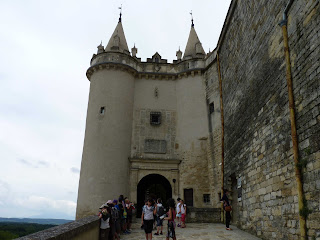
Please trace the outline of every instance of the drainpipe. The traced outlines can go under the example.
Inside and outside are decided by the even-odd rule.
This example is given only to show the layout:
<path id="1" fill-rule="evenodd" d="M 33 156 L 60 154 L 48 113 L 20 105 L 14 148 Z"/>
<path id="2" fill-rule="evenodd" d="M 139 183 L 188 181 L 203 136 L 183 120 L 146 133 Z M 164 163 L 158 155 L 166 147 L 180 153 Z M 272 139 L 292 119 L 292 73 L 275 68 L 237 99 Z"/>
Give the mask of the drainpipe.
<path id="1" fill-rule="evenodd" d="M 221 161 L 221 197 L 223 196 L 224 190 L 224 112 L 223 108 L 222 89 L 222 82 L 220 66 L 220 63 L 219 54 L 217 50 L 217 61 L 218 73 L 219 81 L 220 97 L 220 101 L 221 119 Z M 221 221 L 224 222 L 224 215 L 223 202 L 221 205 Z"/>
<path id="2" fill-rule="evenodd" d="M 291 126 L 291 131 L 293 147 L 293 151 L 295 167 L 295 175 L 297 184 L 298 194 L 299 211 L 300 233 L 300 239 L 303 240 L 307 239 L 307 234 L 306 221 L 307 215 L 308 209 L 307 211 L 306 201 L 304 196 L 302 178 L 303 178 L 302 173 L 302 168 L 299 159 L 298 141 L 297 136 L 295 116 L 295 107 L 292 82 L 291 66 L 289 48 L 288 40 L 287 23 L 287 15 L 290 8 L 294 0 L 290 0 L 287 5 L 283 13 L 283 20 L 279 24 L 282 28 L 283 35 L 284 49 L 286 65 L 286 75 L 288 91 L 289 105 L 290 116 Z"/>

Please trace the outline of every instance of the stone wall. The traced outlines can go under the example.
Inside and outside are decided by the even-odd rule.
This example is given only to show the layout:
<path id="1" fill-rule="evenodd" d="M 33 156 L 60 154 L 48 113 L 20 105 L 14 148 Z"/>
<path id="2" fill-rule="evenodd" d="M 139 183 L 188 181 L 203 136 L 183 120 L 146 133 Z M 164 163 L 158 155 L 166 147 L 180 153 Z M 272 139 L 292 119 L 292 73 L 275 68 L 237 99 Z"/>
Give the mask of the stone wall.
<path id="1" fill-rule="evenodd" d="M 228 15 L 232 15 L 230 22 L 225 24 L 226 34 L 224 39 L 221 43 L 220 55 L 223 86 L 223 99 L 225 119 L 225 180 L 229 189 L 236 189 L 243 195 L 238 199 L 233 196 L 232 203 L 238 210 L 232 221 L 240 227 L 257 235 L 264 239 L 298 239 L 299 231 L 299 214 L 291 136 L 287 88 L 285 73 L 285 67 L 282 31 L 278 24 L 282 18 L 282 13 L 288 1 L 233 1 Z M 293 4 L 289 14 L 288 28 L 294 92 L 295 96 L 297 127 L 300 154 L 300 158 L 306 160 L 307 166 L 303 169 L 304 175 L 304 188 L 309 208 L 313 210 L 308 219 L 309 237 L 315 237 L 320 235 L 319 213 L 320 191 L 320 142 L 320 121 L 319 108 L 320 96 L 319 38 L 320 34 L 319 1 L 311 0 L 296 0 Z M 239 187 L 236 180 L 241 180 Z"/>
<path id="2" fill-rule="evenodd" d="M 221 156 L 221 118 L 220 97 L 219 82 L 217 68 L 217 64 L 215 61 L 205 73 L 206 93 L 207 99 L 209 118 L 209 141 L 211 147 L 208 150 L 208 162 L 209 178 L 209 182 L 211 185 L 211 193 L 212 205 L 215 207 L 220 207 L 220 197 L 219 193 L 221 193 Z M 214 53 L 211 55 L 215 55 Z"/>
<path id="3" fill-rule="evenodd" d="M 99 240 L 99 220 L 97 216 L 89 216 L 72 222 L 61 225 L 32 234 L 17 239 L 20 240 L 47 240 L 51 239 L 60 240 L 89 240 L 87 239 L 94 240 Z"/>
<path id="4" fill-rule="evenodd" d="M 220 218 L 221 210 L 218 208 L 198 208 L 188 207 L 187 209 L 187 213 L 186 222 L 189 223 L 219 223 L 221 222 Z"/>

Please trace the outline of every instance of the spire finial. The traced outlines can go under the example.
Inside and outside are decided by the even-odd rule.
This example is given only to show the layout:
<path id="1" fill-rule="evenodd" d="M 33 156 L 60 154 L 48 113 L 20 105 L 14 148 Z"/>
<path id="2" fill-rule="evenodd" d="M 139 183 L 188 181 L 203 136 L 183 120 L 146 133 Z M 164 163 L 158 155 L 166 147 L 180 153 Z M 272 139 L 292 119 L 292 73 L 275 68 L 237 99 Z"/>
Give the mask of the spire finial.
<path id="1" fill-rule="evenodd" d="M 119 24 L 121 22 L 122 12 L 122 3 L 120 7 L 119 6 L 120 11 Z"/>
<path id="2" fill-rule="evenodd" d="M 191 23 L 192 21 L 191 27 L 195 27 L 194 26 L 193 18 L 192 9 L 190 13 L 191 17 Z"/>

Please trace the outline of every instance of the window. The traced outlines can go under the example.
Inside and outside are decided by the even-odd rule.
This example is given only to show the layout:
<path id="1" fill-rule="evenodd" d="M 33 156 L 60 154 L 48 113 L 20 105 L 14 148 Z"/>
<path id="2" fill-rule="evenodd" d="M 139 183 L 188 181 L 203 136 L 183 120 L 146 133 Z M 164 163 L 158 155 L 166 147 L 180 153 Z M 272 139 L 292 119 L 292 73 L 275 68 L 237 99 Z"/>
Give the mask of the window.
<path id="1" fill-rule="evenodd" d="M 214 111 L 214 102 L 213 102 L 209 104 L 209 112 L 211 115 Z"/>
<path id="2" fill-rule="evenodd" d="M 206 203 L 210 203 L 210 194 L 203 194 L 203 202 Z"/>
<path id="3" fill-rule="evenodd" d="M 101 107 L 100 110 L 100 115 L 104 115 L 105 111 L 105 107 Z"/>
<path id="4" fill-rule="evenodd" d="M 186 205 L 189 206 L 193 206 L 193 190 L 192 188 L 190 189 L 184 189 L 184 200 Z"/>
<path id="5" fill-rule="evenodd" d="M 161 123 L 161 112 L 151 112 L 150 115 L 150 124 L 153 125 L 160 125 Z"/>

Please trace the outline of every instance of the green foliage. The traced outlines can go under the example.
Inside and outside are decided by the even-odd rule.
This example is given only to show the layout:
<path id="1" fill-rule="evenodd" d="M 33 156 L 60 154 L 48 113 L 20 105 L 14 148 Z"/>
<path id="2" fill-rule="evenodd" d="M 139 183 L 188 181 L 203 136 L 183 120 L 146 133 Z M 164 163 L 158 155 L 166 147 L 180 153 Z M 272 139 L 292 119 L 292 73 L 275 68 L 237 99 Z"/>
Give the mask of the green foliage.
<path id="1" fill-rule="evenodd" d="M 44 224 L 24 223 L 0 222 L 0 239 L 2 240 L 13 239 L 19 237 L 20 237 L 44 230 L 55 226 L 56 225 Z"/>
<path id="2" fill-rule="evenodd" d="M 20 237 L 19 236 L 10 232 L 6 231 L 4 231 L 0 230 L 0 239 L 3 240 L 10 240 L 16 238 Z"/>
<path id="3" fill-rule="evenodd" d="M 306 155 L 310 155 L 311 153 L 311 147 L 307 147 L 309 148 L 305 148 L 304 151 Z"/>

